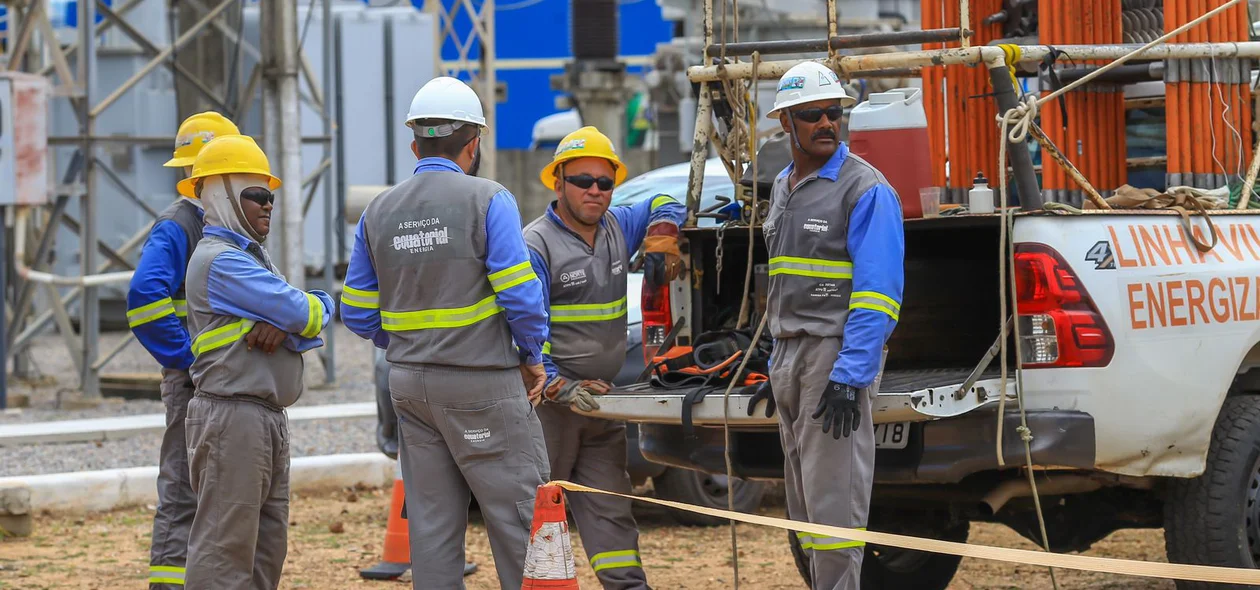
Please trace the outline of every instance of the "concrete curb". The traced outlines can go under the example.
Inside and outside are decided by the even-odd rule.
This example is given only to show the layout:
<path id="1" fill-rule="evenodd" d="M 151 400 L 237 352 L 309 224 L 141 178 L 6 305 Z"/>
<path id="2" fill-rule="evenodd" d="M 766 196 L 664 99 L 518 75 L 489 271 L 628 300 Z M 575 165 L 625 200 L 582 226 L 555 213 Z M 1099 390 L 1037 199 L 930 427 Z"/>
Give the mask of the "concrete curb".
<path id="1" fill-rule="evenodd" d="M 162 433 L 165 428 L 165 414 L 146 414 L 142 415 L 108 418 L 36 422 L 0 426 L 0 447 L 52 443 L 91 442 L 118 440 L 145 434 Z M 312 420 L 375 418 L 377 414 L 376 402 L 361 402 L 290 407 L 287 411 L 290 423 Z"/>
<path id="2" fill-rule="evenodd" d="M 156 466 L 145 467 L 0 478 L 0 490 L 26 488 L 29 492 L 29 511 L 35 514 L 45 511 L 54 514 L 91 512 L 157 504 L 156 478 L 158 470 Z M 395 477 L 395 461 L 378 452 L 304 457 L 291 460 L 290 484 L 291 492 L 309 492 L 361 485 L 377 488 L 392 485 Z"/>

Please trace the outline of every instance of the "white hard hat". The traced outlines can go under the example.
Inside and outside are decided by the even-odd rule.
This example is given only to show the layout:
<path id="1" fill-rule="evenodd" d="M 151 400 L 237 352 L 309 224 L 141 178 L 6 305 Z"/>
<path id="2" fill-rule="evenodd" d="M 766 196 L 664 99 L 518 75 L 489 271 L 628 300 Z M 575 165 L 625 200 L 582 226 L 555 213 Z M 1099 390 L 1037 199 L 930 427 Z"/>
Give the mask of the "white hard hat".
<path id="1" fill-rule="evenodd" d="M 481 101 L 473 89 L 463 82 L 455 78 L 443 76 L 433 78 L 418 90 L 412 100 L 405 124 L 419 132 L 432 137 L 442 137 L 450 134 L 464 123 L 471 123 L 485 128 L 486 122 Z M 422 131 L 413 126 L 416 119 L 438 119 L 460 123 L 455 125 L 444 124 L 433 127 L 425 127 Z"/>
<path id="2" fill-rule="evenodd" d="M 842 106 L 850 106 L 856 103 L 856 99 L 847 94 L 842 83 L 836 73 L 828 67 L 816 62 L 808 61 L 791 67 L 781 78 L 778 85 L 773 109 L 767 114 L 768 118 L 777 119 L 780 111 L 785 108 L 805 103 L 821 100 L 836 99 L 840 100 Z"/>

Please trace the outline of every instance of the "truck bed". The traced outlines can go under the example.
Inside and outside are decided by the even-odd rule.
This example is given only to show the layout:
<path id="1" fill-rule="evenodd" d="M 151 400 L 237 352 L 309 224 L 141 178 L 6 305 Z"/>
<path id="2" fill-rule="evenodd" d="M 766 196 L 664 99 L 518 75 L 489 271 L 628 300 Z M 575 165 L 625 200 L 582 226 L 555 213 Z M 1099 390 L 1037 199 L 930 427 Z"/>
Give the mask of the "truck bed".
<path id="1" fill-rule="evenodd" d="M 882 379 L 881 390 L 874 402 L 873 416 L 875 424 L 923 421 L 960 415 L 985 405 L 998 402 L 997 393 L 1000 388 L 1000 373 L 996 370 L 986 371 L 968 391 L 957 398 L 956 391 L 966 380 L 972 369 L 922 369 L 886 371 Z M 646 383 L 616 388 L 607 395 L 597 398 L 601 408 L 594 412 L 576 412 L 595 417 L 639 423 L 681 425 L 684 394 L 655 389 Z M 761 427 L 777 425 L 777 415 L 766 419 L 762 406 L 750 418 L 745 411 L 752 394 L 732 394 L 730 398 L 729 420 L 730 426 Z M 720 426 L 724 424 L 723 389 L 719 389 L 692 407 L 692 422 L 696 425 Z M 1015 397 L 1013 373 L 1008 379 L 1006 388 L 1008 399 Z"/>

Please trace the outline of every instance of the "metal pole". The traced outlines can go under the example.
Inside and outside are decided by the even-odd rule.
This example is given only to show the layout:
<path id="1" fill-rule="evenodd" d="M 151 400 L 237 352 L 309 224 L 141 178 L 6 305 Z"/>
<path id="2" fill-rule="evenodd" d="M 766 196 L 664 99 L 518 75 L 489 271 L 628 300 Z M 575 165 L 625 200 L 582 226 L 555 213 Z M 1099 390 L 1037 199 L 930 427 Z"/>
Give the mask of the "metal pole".
<path id="1" fill-rule="evenodd" d="M 5 314 L 0 309 L 0 410 L 7 409 L 7 351 L 5 345 L 7 338 L 5 319 Z M 8 257 L 7 238 L 5 231 L 5 220 L 4 209 L 0 207 L 0 302 L 7 301 L 6 286 L 6 274 L 8 270 L 4 260 Z"/>
<path id="2" fill-rule="evenodd" d="M 725 50 L 727 56 L 748 56 L 756 52 L 766 55 L 825 52 L 829 49 L 844 49 L 898 45 L 910 45 L 951 41 L 957 40 L 961 33 L 961 28 L 950 28 L 858 34 L 837 36 L 831 38 L 755 41 L 728 43 Z M 708 47 L 709 54 L 716 55 L 721 47 L 717 45 L 712 45 Z"/>
<path id="3" fill-rule="evenodd" d="M 264 105 L 264 145 L 277 176 L 288 183 L 280 189 L 281 202 L 279 206 L 281 222 L 278 239 L 272 237 L 272 243 L 279 243 L 277 255 L 279 269 L 291 285 L 300 289 L 305 289 L 305 270 L 302 243 L 302 216 L 303 194 L 300 186 L 301 170 L 301 137 L 298 93 L 299 75 L 297 63 L 297 31 L 296 2 L 262 2 L 262 30 L 269 31 L 262 39 Z"/>
<path id="4" fill-rule="evenodd" d="M 80 251 L 82 276 L 91 275 L 96 266 L 97 218 L 95 201 L 97 197 L 95 151 L 94 153 L 95 117 L 101 111 L 90 109 L 94 88 L 96 52 L 93 45 L 95 22 L 95 2 L 79 1 L 78 24 L 81 50 L 78 61 L 82 98 L 79 104 L 81 112 L 80 129 L 83 140 L 81 150 L 83 157 L 84 192 L 81 198 L 81 208 L 82 230 L 80 234 Z M 92 285 L 85 285 L 82 302 L 80 330 L 83 338 L 81 370 L 81 383 L 82 395 L 86 398 L 99 398 L 100 394 L 98 372 L 92 368 L 96 359 L 99 342 L 99 289 Z M 102 110 L 109 105 L 107 101 L 97 107 Z M 48 231 L 55 231 L 55 227 L 50 226 Z"/>
<path id="5" fill-rule="evenodd" d="M 1004 56 L 1002 49 L 992 46 L 975 46 L 967 49 L 959 48 L 844 56 L 835 60 L 836 69 L 842 72 L 865 71 L 889 68 L 942 66 L 947 65 L 975 65 L 997 56 Z M 1236 42 L 1232 43 L 1192 43 L 1155 46 L 1142 54 L 1141 60 L 1211 58 L 1221 59 L 1236 58 L 1260 59 L 1260 42 Z M 1142 47 L 1136 44 L 1117 44 L 1113 45 L 1055 45 L 1053 50 L 1063 52 L 1063 57 L 1079 61 L 1097 60 L 1116 61 Z M 749 62 L 726 64 L 721 73 L 715 65 L 689 67 L 686 74 L 691 82 L 715 82 L 725 78 L 734 80 L 751 78 L 753 64 Z M 758 78 L 777 78 L 793 66 L 808 60 L 830 65 L 827 58 L 763 61 L 758 68 Z M 1041 62 L 1053 49 L 1044 45 L 1020 46 L 1021 54 L 1020 63 Z"/>
<path id="6" fill-rule="evenodd" d="M 1016 190 L 1018 197 L 1017 202 L 1023 210 L 1029 211 L 1042 209 L 1045 201 L 1041 193 L 1027 142 L 1009 142 L 1007 138 L 999 138 L 1003 141 L 1008 141 L 1007 154 L 1014 174 Z M 999 113 L 1005 113 L 1017 106 L 1018 102 L 1013 79 L 1003 57 L 988 61 L 989 72 Z M 996 178 L 997 174 L 1006 175 L 1006 170 L 997 170 L 991 177 Z"/>
<path id="7" fill-rule="evenodd" d="M 481 19 L 485 31 L 481 38 L 480 76 L 483 82 L 483 99 L 486 105 L 485 114 L 489 131 L 482 139 L 482 156 L 485 172 L 481 175 L 487 178 L 498 179 L 497 156 L 497 87 L 495 29 L 495 0 L 484 0 L 480 13 L 472 15 Z M 472 11 L 471 2 L 467 8 Z"/>
<path id="8" fill-rule="evenodd" d="M 324 145 L 323 155 L 326 162 L 332 162 L 335 132 L 332 124 L 333 80 L 334 74 L 332 45 L 333 41 L 331 4 L 333 0 L 324 0 L 322 15 L 323 22 L 322 69 L 322 93 L 323 133 L 330 138 Z M 334 200 L 336 183 L 335 166 L 330 166 L 325 170 L 324 195 L 324 276 L 327 289 L 331 292 L 335 289 L 334 257 L 333 250 L 335 239 L 333 219 L 335 215 Z M 325 349 L 324 360 L 325 382 L 331 384 L 336 382 L 335 353 L 335 334 L 334 323 L 330 321 L 330 328 L 324 331 Z"/>

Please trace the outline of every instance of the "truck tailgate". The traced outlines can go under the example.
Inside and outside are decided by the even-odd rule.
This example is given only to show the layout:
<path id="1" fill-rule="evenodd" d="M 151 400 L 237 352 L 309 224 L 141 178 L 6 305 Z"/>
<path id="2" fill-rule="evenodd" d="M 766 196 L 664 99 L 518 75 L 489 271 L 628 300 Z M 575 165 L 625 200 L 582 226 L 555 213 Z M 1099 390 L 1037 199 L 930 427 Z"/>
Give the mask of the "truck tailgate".
<path id="1" fill-rule="evenodd" d="M 985 405 L 997 403 L 1001 375 L 995 370 L 984 373 L 971 388 L 959 397 L 956 392 L 970 374 L 971 369 L 923 369 L 913 370 L 886 371 L 882 379 L 881 390 L 874 402 L 874 423 L 912 422 L 957 416 Z M 593 412 L 581 412 L 575 406 L 573 411 L 594 417 L 640 423 L 681 425 L 684 394 L 658 390 L 644 383 L 615 389 L 607 395 L 597 397 L 600 409 Z M 777 426 L 777 415 L 766 419 L 762 406 L 750 418 L 745 411 L 752 395 L 731 393 L 728 423 L 733 426 Z M 723 389 L 719 389 L 692 407 L 692 422 L 696 425 L 722 426 L 724 422 Z M 1007 379 L 1007 396 L 1014 399 L 1014 372 Z"/>

